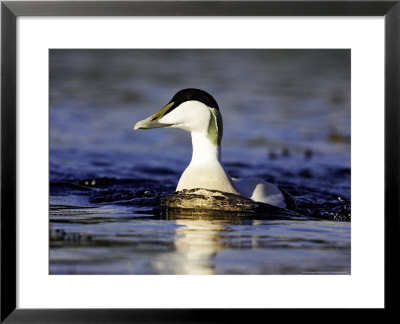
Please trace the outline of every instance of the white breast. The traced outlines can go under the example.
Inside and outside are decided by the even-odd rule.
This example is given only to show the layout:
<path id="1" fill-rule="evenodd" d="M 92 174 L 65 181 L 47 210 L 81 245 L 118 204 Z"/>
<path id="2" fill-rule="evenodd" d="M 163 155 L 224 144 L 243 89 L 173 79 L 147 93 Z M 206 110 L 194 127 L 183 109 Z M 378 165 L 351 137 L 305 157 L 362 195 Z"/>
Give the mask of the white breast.
<path id="1" fill-rule="evenodd" d="M 186 189 L 190 189 L 201 188 L 211 190 L 217 190 L 234 194 L 238 194 L 238 192 L 234 186 L 230 178 L 220 163 L 216 163 L 201 165 L 203 164 L 190 163 L 182 175 L 180 179 L 176 190 L 179 191 Z"/>

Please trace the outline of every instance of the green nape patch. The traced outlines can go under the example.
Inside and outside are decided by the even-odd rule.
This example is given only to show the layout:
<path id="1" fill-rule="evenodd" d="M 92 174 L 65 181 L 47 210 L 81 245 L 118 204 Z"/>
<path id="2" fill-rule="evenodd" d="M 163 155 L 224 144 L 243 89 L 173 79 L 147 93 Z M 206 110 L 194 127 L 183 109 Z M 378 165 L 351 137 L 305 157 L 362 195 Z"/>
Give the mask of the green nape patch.
<path id="1" fill-rule="evenodd" d="M 215 145 L 221 145 L 221 143 L 223 132 L 223 128 L 222 117 L 218 110 L 214 108 L 209 108 L 211 115 L 210 121 L 209 123 L 207 136 L 210 141 Z"/>

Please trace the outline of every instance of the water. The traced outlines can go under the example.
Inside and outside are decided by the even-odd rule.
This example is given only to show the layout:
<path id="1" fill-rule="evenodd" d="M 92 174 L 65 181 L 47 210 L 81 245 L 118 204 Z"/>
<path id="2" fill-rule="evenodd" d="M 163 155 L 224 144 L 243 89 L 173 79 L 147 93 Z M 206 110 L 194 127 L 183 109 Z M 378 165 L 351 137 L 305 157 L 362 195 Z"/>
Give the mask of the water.
<path id="1" fill-rule="evenodd" d="M 50 252 L 49 273 L 54 274 L 279 274 L 350 273 L 350 176 L 350 56 L 348 51 L 336 50 L 50 50 Z M 295 197 L 300 217 L 283 217 L 278 213 L 250 217 L 232 213 L 218 214 L 214 212 L 182 213 L 175 211 L 164 213 L 156 210 L 158 198 L 173 193 L 180 176 L 191 159 L 191 143 L 189 134 L 177 129 L 157 129 L 133 132 L 133 125 L 165 105 L 179 89 L 194 87 L 209 91 L 219 104 L 224 119 L 224 136 L 222 142 L 222 159 L 230 175 L 237 178 L 259 177 L 279 185 Z"/>

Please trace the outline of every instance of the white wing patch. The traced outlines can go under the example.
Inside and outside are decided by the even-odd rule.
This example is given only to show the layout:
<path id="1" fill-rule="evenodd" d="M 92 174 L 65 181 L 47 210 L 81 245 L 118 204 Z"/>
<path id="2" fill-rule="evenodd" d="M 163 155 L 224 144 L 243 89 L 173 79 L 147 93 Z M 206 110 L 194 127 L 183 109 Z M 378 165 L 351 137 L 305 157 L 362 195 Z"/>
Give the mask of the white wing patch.
<path id="1" fill-rule="evenodd" d="M 250 178 L 248 179 L 239 180 L 237 179 L 232 179 L 240 194 L 257 202 L 261 202 L 266 203 L 277 206 L 282 208 L 286 208 L 285 198 L 279 188 L 275 185 L 258 178 Z"/>

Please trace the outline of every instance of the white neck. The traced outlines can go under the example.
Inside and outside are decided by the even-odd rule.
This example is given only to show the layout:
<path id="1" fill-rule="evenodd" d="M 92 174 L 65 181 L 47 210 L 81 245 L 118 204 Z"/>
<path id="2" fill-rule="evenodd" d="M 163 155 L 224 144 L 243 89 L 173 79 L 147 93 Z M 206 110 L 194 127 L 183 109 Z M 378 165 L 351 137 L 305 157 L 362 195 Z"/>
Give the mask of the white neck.
<path id="1" fill-rule="evenodd" d="M 192 143 L 193 149 L 191 164 L 206 164 L 216 162 L 220 163 L 221 159 L 221 150 L 220 146 L 214 144 L 208 139 L 206 134 L 202 132 L 191 132 Z"/>
<path id="2" fill-rule="evenodd" d="M 233 184 L 231 179 L 220 162 L 221 158 L 221 151 L 220 146 L 213 144 L 209 139 L 206 132 L 198 132 L 192 131 L 191 133 L 193 149 L 192 159 L 189 165 L 185 170 L 180 179 L 176 191 L 187 189 L 201 188 L 211 190 L 217 190 L 237 194 L 239 193 Z"/>

